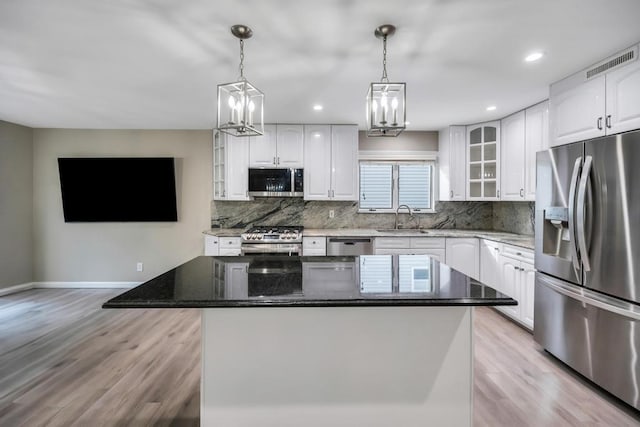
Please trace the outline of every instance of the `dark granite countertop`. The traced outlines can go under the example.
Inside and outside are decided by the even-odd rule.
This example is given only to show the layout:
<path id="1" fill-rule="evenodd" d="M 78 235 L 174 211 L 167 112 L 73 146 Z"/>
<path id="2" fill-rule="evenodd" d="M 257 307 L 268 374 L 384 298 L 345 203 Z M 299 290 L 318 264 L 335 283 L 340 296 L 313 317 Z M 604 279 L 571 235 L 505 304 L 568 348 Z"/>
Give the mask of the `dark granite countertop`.
<path id="1" fill-rule="evenodd" d="M 102 308 L 196 308 L 219 307 L 303 307 L 326 306 L 462 306 L 517 305 L 516 301 L 425 255 L 369 255 L 356 257 L 295 257 L 277 256 L 197 257 L 106 302 Z"/>

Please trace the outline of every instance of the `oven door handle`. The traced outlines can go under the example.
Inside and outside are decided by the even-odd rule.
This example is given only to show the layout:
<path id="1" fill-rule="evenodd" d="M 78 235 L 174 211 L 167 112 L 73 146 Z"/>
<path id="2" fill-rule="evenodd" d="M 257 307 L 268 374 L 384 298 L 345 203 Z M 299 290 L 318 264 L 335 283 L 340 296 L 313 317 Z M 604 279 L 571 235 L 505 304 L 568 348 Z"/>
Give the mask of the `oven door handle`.
<path id="1" fill-rule="evenodd" d="M 281 245 L 259 244 L 253 245 L 241 245 L 241 255 L 260 254 L 281 254 L 298 255 L 301 251 L 301 245 Z"/>

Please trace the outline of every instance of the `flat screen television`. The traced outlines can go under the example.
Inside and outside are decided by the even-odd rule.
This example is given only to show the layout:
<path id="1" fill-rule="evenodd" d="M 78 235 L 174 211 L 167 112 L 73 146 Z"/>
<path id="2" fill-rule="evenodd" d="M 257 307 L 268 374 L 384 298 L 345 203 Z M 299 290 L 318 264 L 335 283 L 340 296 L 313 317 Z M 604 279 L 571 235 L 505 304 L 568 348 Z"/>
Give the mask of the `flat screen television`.
<path id="1" fill-rule="evenodd" d="M 62 197 L 63 210 L 65 222 L 177 222 L 177 212 L 174 158 L 127 158 L 105 157 L 103 158 L 58 158 L 58 163 Z"/>

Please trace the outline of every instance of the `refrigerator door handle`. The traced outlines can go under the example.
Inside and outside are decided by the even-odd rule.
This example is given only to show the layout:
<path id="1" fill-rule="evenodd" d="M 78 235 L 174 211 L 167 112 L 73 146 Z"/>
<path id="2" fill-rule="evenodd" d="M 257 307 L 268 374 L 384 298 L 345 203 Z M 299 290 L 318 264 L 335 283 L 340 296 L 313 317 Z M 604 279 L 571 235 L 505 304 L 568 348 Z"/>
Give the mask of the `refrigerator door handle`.
<path id="1" fill-rule="evenodd" d="M 568 220 L 570 239 L 571 257 L 576 276 L 579 277 L 580 261 L 578 255 L 576 236 L 575 217 L 575 204 L 576 190 L 582 157 L 578 157 L 575 162 L 571 179 L 568 203 Z"/>
<path id="2" fill-rule="evenodd" d="M 612 298 L 605 295 L 593 292 L 583 288 L 578 288 L 574 285 L 567 285 L 545 277 L 543 278 L 538 278 L 539 283 L 563 295 L 589 305 L 594 306 L 609 312 L 638 321 L 640 321 L 640 312 L 633 304 L 623 302 L 617 299 Z"/>
<path id="3" fill-rule="evenodd" d="M 577 202 L 577 213 L 576 217 L 577 225 L 577 234 L 579 246 L 579 250 L 581 255 L 584 271 L 590 271 L 590 261 L 588 253 L 585 228 L 586 224 L 585 205 L 587 189 L 587 185 L 591 170 L 593 160 L 592 156 L 585 156 L 585 163 L 583 167 L 578 191 Z"/>

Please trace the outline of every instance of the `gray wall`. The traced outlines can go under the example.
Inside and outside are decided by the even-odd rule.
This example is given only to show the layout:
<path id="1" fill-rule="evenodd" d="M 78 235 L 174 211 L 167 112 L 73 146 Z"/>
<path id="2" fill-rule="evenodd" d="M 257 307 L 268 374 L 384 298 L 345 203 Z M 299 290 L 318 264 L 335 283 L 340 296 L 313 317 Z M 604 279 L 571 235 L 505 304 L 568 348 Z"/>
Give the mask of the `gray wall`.
<path id="1" fill-rule="evenodd" d="M 405 151 L 438 151 L 438 131 L 404 131 L 397 137 L 383 138 L 385 137 L 376 137 L 368 138 L 365 131 L 359 131 L 359 150 L 362 151 L 387 151 L 392 150 Z"/>
<path id="2" fill-rule="evenodd" d="M 202 230 L 209 228 L 212 172 L 211 131 L 201 130 L 170 131 L 136 130 L 87 130 L 35 129 L 34 134 L 34 231 L 36 239 L 34 270 L 35 281 L 137 281 L 146 280 L 202 253 Z M 64 223 L 56 158 L 74 156 L 176 156 L 176 179 L 178 199 L 178 223 Z M 136 272 L 137 261 L 144 262 L 145 271 L 141 273 Z"/>
<path id="3" fill-rule="evenodd" d="M 30 128 L 6 122 L 0 120 L 0 288 L 31 282 L 33 278 L 33 234 L 32 229 L 33 207 L 33 132 Z"/>

